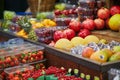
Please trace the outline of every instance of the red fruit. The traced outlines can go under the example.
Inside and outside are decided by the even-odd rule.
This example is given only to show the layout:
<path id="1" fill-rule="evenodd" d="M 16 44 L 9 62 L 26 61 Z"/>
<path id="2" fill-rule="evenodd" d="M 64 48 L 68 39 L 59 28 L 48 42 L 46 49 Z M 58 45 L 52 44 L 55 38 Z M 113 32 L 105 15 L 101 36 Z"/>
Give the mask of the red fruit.
<path id="1" fill-rule="evenodd" d="M 5 60 L 6 63 L 10 63 L 12 61 L 10 57 L 7 57 Z"/>
<path id="2" fill-rule="evenodd" d="M 75 38 L 75 34 L 74 30 L 70 29 L 66 29 L 62 32 L 67 35 L 67 39 L 71 40 L 74 36 Z"/>
<path id="3" fill-rule="evenodd" d="M 10 62 L 10 66 L 14 66 L 16 64 L 14 62 Z"/>
<path id="4" fill-rule="evenodd" d="M 50 46 L 54 47 L 55 43 L 54 41 L 51 41 L 51 43 L 49 43 L 49 47 Z"/>
<path id="5" fill-rule="evenodd" d="M 109 28 L 109 24 L 108 26 L 109 18 L 105 20 L 105 26 L 108 30 Z"/>
<path id="6" fill-rule="evenodd" d="M 64 10 L 63 9 L 62 14 L 67 15 L 69 14 L 69 11 L 68 10 Z"/>
<path id="7" fill-rule="evenodd" d="M 60 39 L 63 38 L 67 38 L 66 34 L 63 33 L 63 31 L 56 31 L 53 36 L 55 42 Z"/>
<path id="8" fill-rule="evenodd" d="M 104 8 L 100 8 L 97 13 L 97 16 L 102 19 L 106 19 L 110 17 L 110 11 L 106 8 L 102 7 Z"/>
<path id="9" fill-rule="evenodd" d="M 95 51 L 94 52 L 93 48 L 89 47 L 87 47 L 83 49 L 82 56 L 86 58 L 90 58 L 90 57 Z"/>
<path id="10" fill-rule="evenodd" d="M 120 14 L 120 6 L 112 6 L 110 9 L 110 14 L 112 15 L 116 14 Z"/>
<path id="11" fill-rule="evenodd" d="M 95 19 L 94 21 L 95 25 L 95 29 L 98 29 L 99 30 L 104 28 L 105 27 L 105 23 L 103 19 L 97 18 L 99 19 Z"/>
<path id="12" fill-rule="evenodd" d="M 64 23 L 65 21 L 66 26 L 67 24 L 68 26 L 71 21 L 71 19 L 69 18 L 65 18 Z"/>
<path id="13" fill-rule="evenodd" d="M 78 32 L 78 36 L 84 38 L 92 33 L 87 29 L 81 29 L 79 33 Z"/>
<path id="14" fill-rule="evenodd" d="M 79 31 L 81 28 L 81 23 L 79 21 L 75 20 L 71 20 L 71 22 L 69 24 L 69 28 L 74 30 L 75 32 L 79 32 Z"/>
<path id="15" fill-rule="evenodd" d="M 28 60 L 28 56 L 25 56 L 24 59 L 27 60 Z"/>
<path id="16" fill-rule="evenodd" d="M 27 61 L 24 59 L 22 59 L 22 63 L 26 63 Z"/>
<path id="17" fill-rule="evenodd" d="M 61 15 L 61 11 L 60 10 L 56 10 L 55 9 L 54 14 L 58 16 L 59 15 Z"/>
<path id="18" fill-rule="evenodd" d="M 37 54 L 33 53 L 30 55 L 34 58 L 37 56 L 35 55 Z"/>
<path id="19" fill-rule="evenodd" d="M 38 58 L 36 55 L 35 60 L 39 60 L 39 56 Z"/>
<path id="20" fill-rule="evenodd" d="M 3 64 L 3 61 L 0 60 L 0 65 Z"/>
<path id="21" fill-rule="evenodd" d="M 34 59 L 32 56 L 30 59 L 31 62 L 35 60 Z"/>
<path id="22" fill-rule="evenodd" d="M 95 26 L 94 20 L 91 19 L 87 19 L 83 21 L 82 24 L 83 28 L 90 30 L 94 30 Z"/>
<path id="23" fill-rule="evenodd" d="M 74 9 L 70 9 L 69 12 L 69 14 L 74 14 Z"/>

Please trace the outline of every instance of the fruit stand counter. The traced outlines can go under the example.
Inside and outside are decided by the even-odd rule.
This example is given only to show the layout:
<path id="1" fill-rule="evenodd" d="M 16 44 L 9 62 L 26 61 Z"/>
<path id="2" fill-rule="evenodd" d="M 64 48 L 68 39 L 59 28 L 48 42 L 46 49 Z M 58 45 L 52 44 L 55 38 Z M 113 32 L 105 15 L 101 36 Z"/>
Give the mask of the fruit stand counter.
<path id="1" fill-rule="evenodd" d="M 76 69 L 74 68 L 79 69 L 80 73 L 88 74 L 91 75 L 92 79 L 93 80 L 93 77 L 96 76 L 100 77 L 100 80 L 108 80 L 108 70 L 111 68 L 119 68 L 120 64 L 120 61 L 110 62 L 105 63 L 101 64 L 93 61 L 89 59 L 87 59 L 77 55 L 71 54 L 68 52 L 56 49 L 47 45 L 41 43 L 35 42 L 32 43 L 39 44 L 45 47 L 45 55 L 47 59 L 47 65 L 45 66 L 51 66 L 49 65 L 60 67 L 62 66 L 68 69 L 69 68 Z M 98 32 L 100 31 L 95 31 L 92 33 L 98 36 L 98 37 L 103 38 L 103 37 L 107 39 L 108 41 L 110 37 L 111 39 L 109 40 L 115 40 L 119 41 L 120 39 L 119 37 L 118 39 L 118 35 L 120 35 L 116 32 L 112 34 L 111 31 L 106 31 Z M 6 41 L 7 38 L 18 37 L 14 35 L 9 33 L 9 34 L 5 32 L 1 31 L 0 32 L 1 39 L 0 40 L 3 40 L 4 36 Z M 111 36 L 114 34 L 116 34 L 116 36 Z M 25 39 L 26 40 L 32 42 L 32 41 Z"/>

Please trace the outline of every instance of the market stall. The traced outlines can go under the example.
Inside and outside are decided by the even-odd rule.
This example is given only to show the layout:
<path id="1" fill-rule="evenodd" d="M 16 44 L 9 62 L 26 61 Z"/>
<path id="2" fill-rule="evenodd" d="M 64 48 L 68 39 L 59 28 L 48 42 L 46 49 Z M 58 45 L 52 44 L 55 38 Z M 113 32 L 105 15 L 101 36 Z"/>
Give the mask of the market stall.
<path id="1" fill-rule="evenodd" d="M 112 80 L 117 77 L 117 80 L 120 78 L 115 74 L 119 74 L 119 70 L 120 62 L 119 54 L 120 52 L 120 39 L 119 35 L 120 35 L 119 31 L 120 27 L 119 28 L 120 14 L 120 7 L 119 5 L 113 6 L 113 2 L 111 0 L 107 6 L 109 9 L 105 7 L 106 5 L 104 1 L 105 0 L 89 0 L 88 2 L 85 0 L 79 0 L 78 3 L 80 5 L 75 5 L 63 4 L 65 3 L 60 4 L 60 3 L 55 5 L 55 10 L 51 12 L 42 12 L 35 14 L 32 15 L 36 18 L 34 18 L 30 15 L 21 16 L 12 11 L 5 11 L 4 14 L 4 19 L 1 23 L 0 34 L 0 41 L 1 45 L 0 46 L 2 50 L 5 49 L 4 51 L 9 48 L 14 49 L 16 49 L 8 52 L 1 52 L 1 54 L 0 55 L 5 59 L 9 57 L 4 56 L 3 57 L 3 53 L 8 56 L 15 55 L 14 56 L 9 58 L 13 59 L 16 55 L 19 58 L 15 58 L 18 60 L 19 64 L 11 65 L 3 65 L 1 71 L 4 71 L 6 73 L 5 77 L 9 80 L 16 78 L 19 76 L 23 76 L 22 77 L 18 77 L 23 80 L 35 80 L 33 79 L 40 80 L 57 80 L 68 79 L 73 78 L 73 80 L 108 80 Z M 23 40 L 25 43 L 22 42 L 22 44 L 25 44 L 21 46 L 17 44 L 18 42 L 13 41 L 12 46 L 8 45 L 8 44 L 9 40 L 13 40 L 16 38 L 24 39 Z M 37 69 L 34 70 L 31 64 L 41 63 L 39 67 L 41 68 Z M 28 71 L 24 70 L 19 66 L 24 64 L 28 64 L 29 65 L 24 65 L 29 69 Z M 10 72 L 15 74 L 13 75 L 9 74 L 10 69 L 11 70 L 16 66 L 20 67 L 17 69 L 15 68 L 15 72 Z M 14 55 L 13 55 L 14 51 L 15 51 L 19 52 Z M 6 43 L 7 45 L 3 47 L 3 43 L 5 44 Z M 9 64 L 5 61 L 2 62 L 7 64 Z M 68 73 L 72 74 L 70 75 L 72 76 L 68 76 Z M 113 12 L 117 10 L 119 11 L 117 12 Z M 28 73 L 32 73 L 28 75 L 26 75 Z M 19 47 L 14 47 L 17 45 Z M 18 72 L 16 70 L 21 70 Z M 21 72 L 20 74 L 17 73 Z"/>

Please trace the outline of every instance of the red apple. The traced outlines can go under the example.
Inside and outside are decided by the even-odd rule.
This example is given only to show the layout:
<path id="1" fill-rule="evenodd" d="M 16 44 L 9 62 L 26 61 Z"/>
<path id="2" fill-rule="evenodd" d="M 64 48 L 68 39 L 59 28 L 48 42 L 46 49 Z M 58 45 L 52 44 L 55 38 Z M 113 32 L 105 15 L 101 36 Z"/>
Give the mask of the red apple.
<path id="1" fill-rule="evenodd" d="M 59 10 L 55 10 L 54 13 L 56 15 L 61 15 L 61 11 Z"/>
<path id="2" fill-rule="evenodd" d="M 87 47 L 83 49 L 82 56 L 86 58 L 90 58 L 91 55 L 95 52 L 93 48 L 89 47 Z"/>
<path id="3" fill-rule="evenodd" d="M 112 15 L 116 14 L 120 14 L 120 6 L 112 6 L 110 9 L 110 14 Z"/>
<path id="4" fill-rule="evenodd" d="M 108 30 L 109 28 L 109 24 L 108 26 L 109 18 L 105 20 L 105 26 Z"/>
<path id="5" fill-rule="evenodd" d="M 63 10 L 62 13 L 64 15 L 68 15 L 69 13 L 69 11 L 67 10 Z"/>
<path id="6" fill-rule="evenodd" d="M 105 23 L 103 19 L 98 18 L 94 20 L 95 26 L 95 28 L 99 30 L 104 28 L 105 27 Z"/>
<path id="7" fill-rule="evenodd" d="M 64 32 L 63 34 L 63 31 L 59 30 L 55 32 L 53 36 L 55 42 L 60 39 L 63 38 L 67 38 L 67 36 Z"/>
<path id="8" fill-rule="evenodd" d="M 70 29 L 66 29 L 62 32 L 67 35 L 67 39 L 71 40 L 74 36 L 75 38 L 75 34 L 74 30 Z"/>
<path id="9" fill-rule="evenodd" d="M 91 19 L 87 19 L 83 21 L 82 24 L 83 28 L 90 30 L 94 30 L 95 26 L 94 20 Z"/>
<path id="10" fill-rule="evenodd" d="M 78 32 L 78 36 L 84 38 L 92 33 L 87 29 L 81 29 L 79 33 Z"/>
<path id="11" fill-rule="evenodd" d="M 74 30 L 75 32 L 79 32 L 79 31 L 81 28 L 81 23 L 79 21 L 75 20 L 71 20 L 71 22 L 69 24 L 69 28 Z"/>
<path id="12" fill-rule="evenodd" d="M 103 7 L 99 9 L 97 13 L 97 16 L 102 19 L 106 19 L 110 17 L 110 11 L 106 8 Z"/>
<path id="13" fill-rule="evenodd" d="M 64 21 L 67 26 L 68 26 L 71 21 L 71 19 L 69 18 L 65 18 L 65 20 Z"/>

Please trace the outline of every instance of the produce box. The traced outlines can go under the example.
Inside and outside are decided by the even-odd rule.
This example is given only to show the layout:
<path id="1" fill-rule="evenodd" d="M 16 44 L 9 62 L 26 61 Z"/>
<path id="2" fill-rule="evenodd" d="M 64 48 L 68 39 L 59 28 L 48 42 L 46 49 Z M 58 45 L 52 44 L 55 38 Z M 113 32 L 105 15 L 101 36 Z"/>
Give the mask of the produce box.
<path id="1" fill-rule="evenodd" d="M 25 80 L 23 78 L 26 73 L 29 74 L 34 70 L 34 67 L 29 65 L 20 65 L 22 66 L 17 66 L 9 68 L 7 68 L 3 71 L 5 71 L 7 80 L 12 80 L 17 79 L 21 80 L 21 79 Z M 26 77 L 28 77 L 27 75 Z"/>
<path id="2" fill-rule="evenodd" d="M 57 26 L 57 27 L 43 28 L 39 28 L 35 30 L 36 34 L 38 37 L 38 41 L 44 43 L 49 44 L 53 39 L 53 35 L 55 31 L 59 30 L 63 30 L 67 28 L 67 26 Z"/>
<path id="3" fill-rule="evenodd" d="M 44 56 L 43 54 L 44 52 L 44 47 L 40 46 L 24 41 L 23 40 L 18 38 L 13 38 L 15 39 L 9 39 L 9 40 L 5 42 L 1 42 L 0 45 L 0 62 L 1 66 L 0 64 L 0 69 L 4 69 L 4 68 L 18 65 L 22 63 L 28 63 L 40 60 L 43 60 Z"/>
<path id="4" fill-rule="evenodd" d="M 91 75 L 92 80 L 93 80 L 95 76 L 99 77 L 101 79 L 99 80 L 104 80 L 104 79 L 108 80 L 108 75 L 109 75 L 108 71 L 112 68 L 119 68 L 120 64 L 119 65 L 120 61 L 120 60 L 111 62 L 101 63 L 88 59 L 78 55 L 71 54 L 68 52 L 57 49 L 47 46 L 46 49 L 46 57 L 49 61 L 48 60 L 48 65 L 63 66 L 65 66 L 65 68 L 70 68 L 68 67 L 75 68 L 76 68 L 80 70 L 81 73 L 82 71 L 82 73 Z M 108 42 L 114 40 L 119 42 L 120 41 L 119 32 L 114 32 L 110 30 L 104 30 L 100 31 L 93 31 L 92 34 L 93 34 L 100 38 L 101 39 L 106 39 Z M 54 62 L 55 61 L 57 62 Z M 59 64 L 60 63 L 62 64 Z"/>

